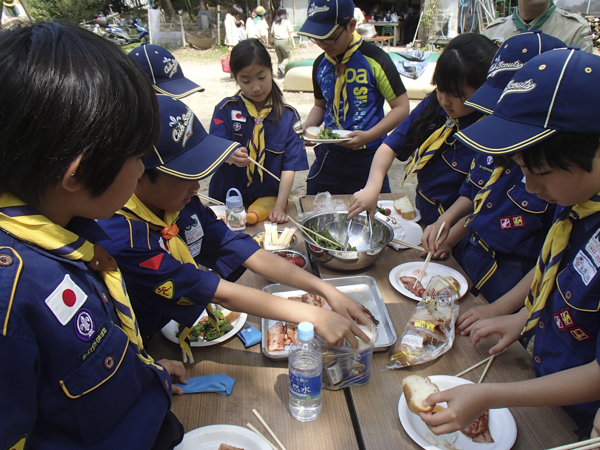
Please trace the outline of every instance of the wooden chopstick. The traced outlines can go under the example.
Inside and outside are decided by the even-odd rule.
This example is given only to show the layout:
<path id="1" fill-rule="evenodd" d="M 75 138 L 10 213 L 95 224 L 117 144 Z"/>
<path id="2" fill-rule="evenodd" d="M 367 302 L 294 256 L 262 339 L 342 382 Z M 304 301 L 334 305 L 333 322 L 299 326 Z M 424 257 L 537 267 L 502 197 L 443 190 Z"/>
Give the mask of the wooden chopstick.
<path id="1" fill-rule="evenodd" d="M 265 440 L 273 450 L 280 450 L 274 445 L 261 433 L 250 423 L 248 423 L 246 424 L 247 428 L 248 428 L 257 434 Z"/>
<path id="2" fill-rule="evenodd" d="M 575 443 L 549 449 L 550 450 L 570 450 L 574 449 L 581 450 L 586 450 L 590 449 L 597 448 L 600 443 L 600 437 L 596 437 L 598 438 L 593 438 Z"/>
<path id="3" fill-rule="evenodd" d="M 486 375 L 492 363 L 497 355 L 495 354 L 490 357 L 482 374 L 478 382 L 479 385 L 482 382 Z"/>
<path id="4" fill-rule="evenodd" d="M 247 156 L 248 160 L 249 160 L 264 171 L 274 178 L 279 182 L 281 181 L 279 177 L 278 177 L 272 173 L 267 169 L 263 166 L 257 162 L 249 156 Z"/>
<path id="5" fill-rule="evenodd" d="M 338 243 L 327 238 L 326 238 L 320 234 L 300 224 L 288 215 L 287 214 L 287 218 L 293 223 L 297 226 L 304 231 L 313 235 L 315 235 L 324 240 L 343 249 L 343 248 L 342 244 Z M 311 237 L 312 242 L 316 245 L 318 245 L 316 241 Z"/>
<path id="6" fill-rule="evenodd" d="M 486 358 L 472 366 L 459 373 L 455 375 L 455 377 L 459 377 L 467 373 L 484 364 L 489 361 L 492 357 L 493 355 Z"/>
<path id="7" fill-rule="evenodd" d="M 420 282 L 425 274 L 426 269 L 432 257 L 433 252 L 431 251 L 430 251 L 427 256 L 423 266 L 413 286 L 413 290 L 419 281 Z M 439 229 L 434 242 L 434 248 L 438 240 L 442 231 L 447 223 L 443 222 Z"/>
<path id="8" fill-rule="evenodd" d="M 213 203 L 217 205 L 224 205 L 226 204 L 218 200 L 212 198 L 206 195 L 198 193 L 195 194 L 201 199 L 207 202 Z"/>
<path id="9" fill-rule="evenodd" d="M 257 411 L 256 409 L 251 410 L 271 435 L 282 450 L 286 450 L 282 443 L 280 441 L 261 416 Z"/>
<path id="10" fill-rule="evenodd" d="M 391 240 L 393 241 L 391 242 L 401 245 L 418 250 L 423 251 L 424 251 L 423 247 L 413 244 L 395 238 Z"/>

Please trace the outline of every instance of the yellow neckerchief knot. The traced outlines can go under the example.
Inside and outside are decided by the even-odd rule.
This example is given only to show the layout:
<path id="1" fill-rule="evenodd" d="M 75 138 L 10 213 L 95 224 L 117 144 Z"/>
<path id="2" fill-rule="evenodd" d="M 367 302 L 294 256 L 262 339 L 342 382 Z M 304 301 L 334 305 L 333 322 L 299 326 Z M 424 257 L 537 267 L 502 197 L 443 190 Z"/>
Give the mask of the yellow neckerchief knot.
<path id="1" fill-rule="evenodd" d="M 600 191 L 589 200 L 566 209 L 562 212 L 551 228 L 547 235 L 540 255 L 537 262 L 534 278 L 530 290 L 524 303 L 530 313 L 523 331 L 524 333 L 535 327 L 539 320 L 540 311 L 543 310 L 556 281 L 557 273 L 565 251 L 569 242 L 573 224 L 571 220 L 580 220 L 600 211 Z"/>
<path id="2" fill-rule="evenodd" d="M 345 53 L 340 57 L 333 58 L 325 53 L 325 58 L 333 64 L 335 68 L 337 78 L 334 89 L 333 110 L 335 123 L 339 129 L 344 129 L 340 122 L 340 104 L 342 105 L 343 115 L 344 113 L 343 119 L 346 120 L 346 115 L 349 109 L 350 105 L 348 101 L 347 87 L 347 83 L 345 75 L 346 71 L 346 65 L 352 56 L 358 49 L 362 43 L 363 39 L 355 30 L 352 35 L 351 43 Z"/>
<path id="3" fill-rule="evenodd" d="M 144 221 L 156 230 L 160 230 L 168 250 L 173 257 L 182 263 L 188 263 L 197 268 L 198 266 L 192 255 L 186 243 L 180 235 L 176 234 L 168 238 L 164 238 L 163 231 L 168 228 L 172 232 L 176 228 L 178 233 L 178 228 L 175 223 L 179 217 L 179 211 L 175 212 L 164 212 L 164 220 L 160 218 L 155 214 L 134 194 L 122 209 L 116 212 L 131 220 Z M 187 327 L 180 332 L 179 337 L 180 346 L 191 359 L 191 350 L 188 339 L 191 328 Z M 219 330 L 218 324 L 211 304 L 208 304 L 206 309 L 209 321 L 214 328 Z"/>
<path id="4" fill-rule="evenodd" d="M 267 101 L 259 113 L 254 103 L 243 94 L 240 95 L 250 115 L 255 121 L 252 140 L 248 142 L 247 146 L 249 153 L 249 157 L 264 167 L 266 152 L 264 129 L 264 121 L 272 111 L 273 107 L 272 96 L 268 97 Z M 259 175 L 261 184 L 263 181 L 263 170 L 251 162 L 247 167 L 246 173 L 248 180 L 247 187 L 253 183 L 253 176 L 255 168 Z"/>
<path id="5" fill-rule="evenodd" d="M 444 144 L 446 140 L 454 131 L 456 126 L 456 131 L 460 131 L 458 119 L 453 119 L 447 116 L 446 121 L 443 126 L 442 126 L 432 133 L 429 137 L 419 148 L 415 156 L 409 165 L 402 181 L 402 186 L 406 179 L 414 177 L 432 158 L 440 147 Z"/>
<path id="6" fill-rule="evenodd" d="M 39 213 L 12 194 L 7 193 L 0 196 L 0 227 L 8 232 L 37 246 L 61 258 L 73 261 L 83 261 L 91 269 L 99 273 L 103 280 L 112 299 L 123 330 L 128 337 L 129 344 L 143 362 L 164 370 L 161 366 L 154 364 L 154 360 L 145 351 L 134 312 L 123 281 L 122 275 L 114 259 L 98 244 L 93 244 L 74 233 L 58 225 Z"/>
<path id="7" fill-rule="evenodd" d="M 467 219 L 465 223 L 465 226 L 470 223 L 481 210 L 484 203 L 490 193 L 492 185 L 498 180 L 504 171 L 504 167 L 498 165 L 493 171 L 489 179 L 485 185 L 476 195 L 473 201 L 474 211 Z"/>

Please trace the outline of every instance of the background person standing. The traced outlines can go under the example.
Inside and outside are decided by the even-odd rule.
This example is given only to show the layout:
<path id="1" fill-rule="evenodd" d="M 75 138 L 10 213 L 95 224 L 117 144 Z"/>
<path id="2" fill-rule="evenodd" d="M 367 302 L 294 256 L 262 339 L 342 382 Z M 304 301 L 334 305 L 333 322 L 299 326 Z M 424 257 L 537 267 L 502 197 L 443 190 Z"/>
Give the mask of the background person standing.
<path id="1" fill-rule="evenodd" d="M 295 49 L 295 43 L 293 37 L 293 27 L 287 17 L 286 8 L 280 7 L 277 11 L 276 17 L 272 24 L 271 31 L 275 50 L 278 60 L 278 78 L 283 78 L 285 74 L 285 67 L 291 58 L 290 47 L 290 41 L 292 45 Z"/>

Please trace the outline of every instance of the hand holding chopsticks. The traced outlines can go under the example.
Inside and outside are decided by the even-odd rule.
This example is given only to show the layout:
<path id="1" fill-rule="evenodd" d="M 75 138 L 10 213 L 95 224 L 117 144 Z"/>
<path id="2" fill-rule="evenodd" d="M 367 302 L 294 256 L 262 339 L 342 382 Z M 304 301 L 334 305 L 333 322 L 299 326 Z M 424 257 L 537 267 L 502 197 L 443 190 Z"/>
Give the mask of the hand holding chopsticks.
<path id="1" fill-rule="evenodd" d="M 426 273 L 426 269 L 430 261 L 433 254 L 433 249 L 429 251 L 423 266 L 413 286 L 413 290 L 417 284 L 418 283 L 419 283 L 425 274 Z M 445 222 L 442 222 L 442 223 L 439 229 L 434 242 L 434 249 L 441 234 L 441 233 L 445 226 Z"/>

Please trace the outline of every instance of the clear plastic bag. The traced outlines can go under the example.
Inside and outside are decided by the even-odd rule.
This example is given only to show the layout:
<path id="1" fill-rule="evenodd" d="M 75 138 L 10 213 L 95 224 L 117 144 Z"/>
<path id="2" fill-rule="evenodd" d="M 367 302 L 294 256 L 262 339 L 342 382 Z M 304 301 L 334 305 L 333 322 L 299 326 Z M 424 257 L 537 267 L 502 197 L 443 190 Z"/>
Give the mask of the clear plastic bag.
<path id="1" fill-rule="evenodd" d="M 458 317 L 459 309 L 457 302 L 459 295 L 457 288 L 452 281 L 435 275 L 428 284 L 422 300 L 416 306 L 398 342 L 390 355 L 390 359 L 385 369 L 396 369 L 424 363 L 434 360 L 446 352 L 452 347 L 455 336 L 455 324 Z"/>
<path id="2" fill-rule="evenodd" d="M 344 201 L 340 199 L 332 199 L 330 192 L 321 192 L 316 195 L 313 201 L 313 210 L 298 214 L 298 219 L 302 221 L 315 214 L 323 212 L 336 211 L 348 211 L 348 208 Z"/>

